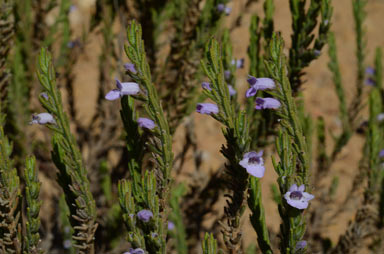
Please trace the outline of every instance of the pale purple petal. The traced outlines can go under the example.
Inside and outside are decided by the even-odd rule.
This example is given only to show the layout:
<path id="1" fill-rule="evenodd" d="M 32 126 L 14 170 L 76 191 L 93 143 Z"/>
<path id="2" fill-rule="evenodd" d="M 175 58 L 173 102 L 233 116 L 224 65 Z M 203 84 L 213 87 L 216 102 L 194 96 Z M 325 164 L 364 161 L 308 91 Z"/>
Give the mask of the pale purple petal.
<path id="1" fill-rule="evenodd" d="M 217 5 L 217 9 L 219 12 L 223 12 L 225 9 L 225 5 L 223 4 L 219 4 Z"/>
<path id="2" fill-rule="evenodd" d="M 243 159 L 239 162 L 239 165 L 246 169 L 247 172 L 251 175 L 256 177 L 261 178 L 264 176 L 265 169 L 264 165 L 264 161 L 262 157 L 261 158 L 262 153 L 257 153 L 253 151 L 252 151 L 243 155 Z"/>
<path id="3" fill-rule="evenodd" d="M 56 122 L 52 115 L 48 113 L 39 113 L 41 114 L 36 114 L 32 115 L 32 122 L 31 120 L 30 124 L 38 124 L 42 125 L 47 124 L 55 124 Z"/>
<path id="4" fill-rule="evenodd" d="M 171 230 L 175 229 L 175 225 L 172 221 L 168 221 L 168 228 L 167 226 L 168 230 L 173 231 Z"/>
<path id="5" fill-rule="evenodd" d="M 365 79 L 365 85 L 370 86 L 375 86 L 376 84 L 375 80 L 373 78 L 369 77 L 370 78 Z"/>
<path id="6" fill-rule="evenodd" d="M 121 95 L 134 95 L 139 93 L 140 91 L 139 85 L 137 83 L 131 82 L 124 82 L 120 84 L 122 85 L 122 87 L 121 91 L 120 89 Z"/>
<path id="7" fill-rule="evenodd" d="M 277 99 L 271 98 L 263 98 L 257 97 L 255 102 L 256 104 L 255 109 L 259 110 L 264 109 L 276 109 L 280 107 L 281 105 L 281 104 Z"/>
<path id="8" fill-rule="evenodd" d="M 196 111 L 199 113 L 204 114 L 215 114 L 219 113 L 219 109 L 217 105 L 216 104 L 208 103 L 198 103 L 196 107 Z"/>
<path id="9" fill-rule="evenodd" d="M 231 76 L 231 72 L 229 70 L 225 70 L 227 71 L 224 71 L 224 76 L 226 80 L 229 80 Z"/>
<path id="10" fill-rule="evenodd" d="M 110 101 L 115 100 L 121 97 L 121 94 L 119 89 L 114 89 L 110 91 L 106 94 L 105 99 L 110 100 Z"/>
<path id="11" fill-rule="evenodd" d="M 134 249 L 130 248 L 129 252 L 125 252 L 122 254 L 145 254 L 145 251 L 143 249 L 139 248 Z"/>
<path id="12" fill-rule="evenodd" d="M 49 98 L 46 92 L 43 92 L 39 95 L 42 97 L 46 100 L 50 99 Z"/>
<path id="13" fill-rule="evenodd" d="M 381 113 L 377 115 L 377 120 L 380 122 L 384 120 L 384 113 Z"/>
<path id="14" fill-rule="evenodd" d="M 230 7 L 225 7 L 224 13 L 228 16 L 229 15 L 230 15 L 232 8 Z"/>
<path id="15" fill-rule="evenodd" d="M 274 80 L 269 78 L 256 78 L 252 76 L 249 76 L 249 77 L 247 80 L 248 83 L 257 90 L 259 90 L 274 89 L 276 86 Z"/>
<path id="16" fill-rule="evenodd" d="M 128 71 L 134 74 L 138 73 L 137 72 L 137 71 L 134 64 L 132 63 L 126 63 L 125 65 L 124 63 L 124 68 Z"/>
<path id="17" fill-rule="evenodd" d="M 211 91 L 213 89 L 210 87 L 210 83 L 208 82 L 202 82 L 202 87 L 203 89 Z"/>
<path id="18" fill-rule="evenodd" d="M 314 199 L 315 196 L 306 192 L 302 192 L 303 197 L 305 201 L 309 201 L 313 199 Z"/>
<path id="19" fill-rule="evenodd" d="M 233 86 L 229 85 L 228 84 L 229 94 L 230 96 L 234 96 L 237 92 L 234 88 Z"/>
<path id="20" fill-rule="evenodd" d="M 116 83 L 116 86 L 118 90 L 121 90 L 123 88 L 121 82 L 117 79 L 115 79 Z"/>
<path id="21" fill-rule="evenodd" d="M 149 210 L 144 209 L 140 211 L 137 214 L 138 219 L 144 222 L 148 222 L 153 216 L 153 213 Z"/>
<path id="22" fill-rule="evenodd" d="M 317 57 L 321 55 L 321 51 L 319 50 L 314 50 L 314 55 Z"/>
<path id="23" fill-rule="evenodd" d="M 365 70 L 365 73 L 369 75 L 375 75 L 375 69 L 371 67 L 367 67 Z"/>
<path id="24" fill-rule="evenodd" d="M 302 241 L 298 241 L 295 248 L 296 248 L 296 251 L 302 249 L 304 249 L 307 245 L 307 241 L 303 240 Z"/>
<path id="25" fill-rule="evenodd" d="M 138 122 L 139 127 L 143 128 L 152 129 L 156 127 L 156 124 L 151 119 L 145 118 L 138 118 L 137 122 Z"/>
<path id="26" fill-rule="evenodd" d="M 298 191 L 298 186 L 296 184 L 294 184 L 292 185 L 291 186 L 289 189 L 289 192 Z"/>
<path id="27" fill-rule="evenodd" d="M 382 158 L 384 157 L 384 149 L 382 149 L 379 153 L 379 157 Z"/>
<path id="28" fill-rule="evenodd" d="M 305 189 L 305 185 L 303 184 L 299 186 L 297 190 L 303 192 Z"/>
<path id="29" fill-rule="evenodd" d="M 257 92 L 257 91 L 258 90 L 253 87 L 249 88 L 246 92 L 246 96 L 247 98 L 255 96 Z"/>
<path id="30" fill-rule="evenodd" d="M 242 59 L 238 59 L 236 62 L 236 68 L 239 69 L 244 67 L 245 60 L 243 59 L 245 58 L 240 58 Z"/>

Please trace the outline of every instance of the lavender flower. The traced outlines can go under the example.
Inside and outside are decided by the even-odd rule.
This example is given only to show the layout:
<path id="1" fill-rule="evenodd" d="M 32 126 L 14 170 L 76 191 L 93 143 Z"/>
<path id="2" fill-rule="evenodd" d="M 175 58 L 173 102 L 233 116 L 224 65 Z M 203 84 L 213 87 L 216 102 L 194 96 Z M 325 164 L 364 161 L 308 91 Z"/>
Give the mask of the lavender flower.
<path id="1" fill-rule="evenodd" d="M 383 158 L 384 156 L 384 149 L 382 149 L 379 153 L 379 158 Z"/>
<path id="2" fill-rule="evenodd" d="M 365 73 L 368 75 L 375 75 L 375 69 L 371 67 L 367 67 L 365 70 Z"/>
<path id="3" fill-rule="evenodd" d="M 206 90 L 210 91 L 213 89 L 210 87 L 210 83 L 208 82 L 202 82 L 202 88 Z"/>
<path id="4" fill-rule="evenodd" d="M 247 80 L 251 87 L 247 90 L 246 95 L 247 99 L 249 97 L 255 96 L 258 90 L 274 89 L 276 87 L 275 83 L 272 79 L 268 78 L 256 78 L 252 76 L 249 76 L 249 78 Z"/>
<path id="5" fill-rule="evenodd" d="M 138 219 L 139 219 L 144 222 L 148 222 L 153 216 L 153 213 L 149 210 L 144 209 L 140 211 L 137 214 Z"/>
<path id="6" fill-rule="evenodd" d="M 243 158 L 239 163 L 242 167 L 246 169 L 246 170 L 249 174 L 258 178 L 262 178 L 264 175 L 265 169 L 264 165 L 264 161 L 262 157 L 263 153 L 263 151 L 257 152 L 252 151 L 243 155 Z"/>
<path id="7" fill-rule="evenodd" d="M 381 113 L 377 115 L 377 121 L 381 122 L 382 121 L 384 120 L 384 113 Z"/>
<path id="8" fill-rule="evenodd" d="M 255 109 L 259 110 L 266 109 L 276 109 L 280 107 L 281 105 L 281 104 L 277 99 L 271 98 L 263 98 L 257 97 L 255 101 L 256 104 Z"/>
<path id="9" fill-rule="evenodd" d="M 224 72 L 224 76 L 226 80 L 229 80 L 231 75 L 231 72 L 229 70 L 225 70 Z"/>
<path id="10" fill-rule="evenodd" d="M 172 231 L 173 230 L 175 229 L 175 225 L 172 221 L 168 221 L 168 227 L 167 225 L 168 230 Z"/>
<path id="11" fill-rule="evenodd" d="M 227 16 L 229 15 L 232 9 L 231 8 L 226 6 L 223 4 L 218 4 L 217 6 L 217 10 L 220 12 L 224 12 Z"/>
<path id="12" fill-rule="evenodd" d="M 216 104 L 208 103 L 198 103 L 196 107 L 196 112 L 203 114 L 215 114 L 219 113 L 219 109 L 217 105 Z"/>
<path id="13" fill-rule="evenodd" d="M 235 59 L 234 58 L 231 62 L 231 64 L 236 66 L 237 69 L 243 68 L 244 66 L 245 61 L 244 58 L 242 58 L 237 60 Z"/>
<path id="14" fill-rule="evenodd" d="M 43 92 L 39 95 L 42 97 L 46 100 L 50 99 L 49 98 L 46 92 Z"/>
<path id="15" fill-rule="evenodd" d="M 128 71 L 134 74 L 138 73 L 137 72 L 137 71 L 133 63 L 127 63 L 123 65 L 125 66 L 123 67 L 127 70 L 125 71 Z"/>
<path id="16" fill-rule="evenodd" d="M 157 126 L 156 125 L 153 120 L 146 118 L 138 118 L 137 122 L 138 122 L 139 127 L 149 129 L 153 129 Z"/>
<path id="17" fill-rule="evenodd" d="M 305 188 L 305 185 L 298 186 L 294 183 L 284 195 L 284 197 L 289 205 L 298 209 L 306 209 L 308 206 L 308 201 L 312 200 L 314 197 L 314 195 L 312 195 L 306 192 L 304 192 Z"/>
<path id="18" fill-rule="evenodd" d="M 321 52 L 320 50 L 314 50 L 314 54 L 316 57 L 320 56 Z"/>
<path id="19" fill-rule="evenodd" d="M 73 12 L 73 11 L 77 10 L 77 6 L 75 5 L 71 5 L 69 9 L 69 13 Z"/>
<path id="20" fill-rule="evenodd" d="M 369 77 L 365 79 L 365 85 L 370 86 L 375 86 L 376 84 L 375 80 L 373 78 Z"/>
<path id="21" fill-rule="evenodd" d="M 145 251 L 143 249 L 139 248 L 134 249 L 130 248 L 129 252 L 125 252 L 122 254 L 145 254 Z"/>
<path id="22" fill-rule="evenodd" d="M 48 113 L 41 113 L 39 114 L 33 114 L 32 117 L 32 122 L 31 120 L 30 124 L 38 124 L 42 125 L 47 124 L 56 124 L 56 122 L 52 115 Z"/>
<path id="23" fill-rule="evenodd" d="M 307 241 L 303 240 L 302 241 L 298 241 L 296 244 L 295 250 L 298 251 L 296 250 L 304 249 L 307 245 Z"/>
<path id="24" fill-rule="evenodd" d="M 133 82 L 125 82 L 121 83 L 118 79 L 116 79 L 116 83 L 117 89 L 114 89 L 107 93 L 105 97 L 105 99 L 110 100 L 110 101 L 115 100 L 125 95 L 134 95 L 138 93 L 139 93 L 140 89 L 138 84 Z"/>
<path id="25" fill-rule="evenodd" d="M 229 93 L 230 96 L 234 96 L 237 92 L 232 85 L 228 85 Z"/>

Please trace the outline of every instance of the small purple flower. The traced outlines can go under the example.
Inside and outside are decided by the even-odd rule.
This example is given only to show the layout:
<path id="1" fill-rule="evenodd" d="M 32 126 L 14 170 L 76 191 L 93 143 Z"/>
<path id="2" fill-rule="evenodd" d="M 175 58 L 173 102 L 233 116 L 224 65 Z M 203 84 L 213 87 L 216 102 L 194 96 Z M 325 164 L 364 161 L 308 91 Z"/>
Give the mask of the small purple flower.
<path id="1" fill-rule="evenodd" d="M 371 67 L 367 67 L 365 70 L 365 73 L 368 75 L 375 75 L 375 69 Z"/>
<path id="2" fill-rule="evenodd" d="M 226 70 L 225 72 L 224 70 L 224 76 L 226 80 L 229 80 L 231 76 L 231 74 L 230 70 Z"/>
<path id="3" fill-rule="evenodd" d="M 226 6 L 223 4 L 219 4 L 217 5 L 217 9 L 219 12 L 223 12 L 228 16 L 230 14 L 231 10 L 231 8 Z"/>
<path id="4" fill-rule="evenodd" d="M 316 57 L 320 56 L 321 52 L 321 51 L 316 49 L 315 51 L 314 49 L 314 54 Z"/>
<path id="5" fill-rule="evenodd" d="M 295 250 L 297 251 L 298 250 L 306 248 L 307 244 L 307 241 L 303 240 L 302 241 L 298 241 L 296 244 Z"/>
<path id="6" fill-rule="evenodd" d="M 265 169 L 264 165 L 264 161 L 262 157 L 263 153 L 263 151 L 257 152 L 252 151 L 245 154 L 244 154 L 243 158 L 239 163 L 242 167 L 246 169 L 246 170 L 249 174 L 258 178 L 262 178 L 264 175 Z"/>
<path id="7" fill-rule="evenodd" d="M 384 120 L 384 113 L 381 113 L 377 115 L 377 120 L 380 122 Z"/>
<path id="8" fill-rule="evenodd" d="M 326 20 L 325 19 L 323 23 L 325 23 L 323 24 L 327 26 L 329 24 L 329 20 L 327 19 Z"/>
<path id="9" fill-rule="evenodd" d="M 208 103 L 198 103 L 196 107 L 196 112 L 203 114 L 215 114 L 219 113 L 219 109 L 217 105 L 216 104 Z"/>
<path id="10" fill-rule="evenodd" d="M 77 43 L 75 42 L 77 41 L 70 41 L 67 43 L 67 47 L 71 49 L 75 47 Z"/>
<path id="11" fill-rule="evenodd" d="M 134 95 L 138 93 L 139 93 L 140 89 L 138 84 L 133 82 L 125 82 L 121 83 L 118 79 L 116 79 L 116 83 L 117 89 L 114 89 L 107 93 L 105 97 L 105 99 L 110 100 L 110 101 L 115 100 L 125 95 Z"/>
<path id="12" fill-rule="evenodd" d="M 63 241 L 63 245 L 64 249 L 70 249 L 72 245 L 72 244 L 71 240 L 68 239 Z"/>
<path id="13" fill-rule="evenodd" d="M 278 109 L 281 105 L 281 104 L 277 99 L 271 98 L 263 98 L 257 97 L 255 101 L 256 104 L 255 109 L 259 110 L 266 109 Z"/>
<path id="14" fill-rule="evenodd" d="M 125 252 L 122 254 L 145 254 L 145 251 L 143 249 L 139 248 L 134 249 L 130 248 L 129 252 Z"/>
<path id="15" fill-rule="evenodd" d="M 370 86 L 376 86 L 376 82 L 375 81 L 372 77 L 369 77 L 365 79 L 365 85 Z"/>
<path id="16" fill-rule="evenodd" d="M 139 219 L 144 222 L 148 222 L 153 216 L 153 213 L 149 210 L 144 209 L 140 211 L 137 214 L 138 219 Z"/>
<path id="17" fill-rule="evenodd" d="M 244 58 L 242 58 L 237 60 L 235 59 L 234 58 L 231 62 L 231 64 L 236 66 L 237 69 L 243 68 L 244 66 L 245 61 Z"/>
<path id="18" fill-rule="evenodd" d="M 276 87 L 275 83 L 272 79 L 268 78 L 256 78 L 252 76 L 249 76 L 249 78 L 247 80 L 251 87 L 247 90 L 246 95 L 247 98 L 254 96 L 255 96 L 258 90 L 274 89 Z"/>
<path id="19" fill-rule="evenodd" d="M 157 126 L 156 125 L 153 120 L 146 118 L 138 118 L 137 122 L 138 122 L 139 127 L 149 129 L 153 129 Z"/>
<path id="20" fill-rule="evenodd" d="M 56 122 L 52 115 L 48 113 L 41 113 L 39 114 L 33 114 L 32 117 L 32 122 L 31 120 L 30 124 L 38 124 L 42 125 L 47 124 L 56 124 Z"/>
<path id="21" fill-rule="evenodd" d="M 46 92 L 43 92 L 39 95 L 42 97 L 46 100 L 50 99 L 49 98 Z"/>
<path id="22" fill-rule="evenodd" d="M 69 9 L 69 11 L 70 13 L 76 10 L 77 10 L 77 6 L 75 5 L 71 5 Z"/>
<path id="23" fill-rule="evenodd" d="M 234 96 L 237 92 L 232 85 L 228 85 L 229 93 L 230 96 Z"/>
<path id="24" fill-rule="evenodd" d="M 202 82 L 202 88 L 206 90 L 210 91 L 213 89 L 210 87 L 210 83 L 208 82 Z"/>
<path id="25" fill-rule="evenodd" d="M 132 63 L 128 63 L 124 64 L 124 69 L 125 67 L 126 71 L 128 71 L 134 74 L 138 73 L 137 72 L 137 71 L 134 64 Z"/>
<path id="26" fill-rule="evenodd" d="M 168 226 L 167 227 L 169 231 L 171 231 L 175 229 L 175 225 L 172 221 L 168 221 Z"/>
<path id="27" fill-rule="evenodd" d="M 284 197 L 289 205 L 298 209 L 306 209 L 308 206 L 308 201 L 312 200 L 314 197 L 314 195 L 312 195 L 306 192 L 304 192 L 305 188 L 305 185 L 298 186 L 294 183 L 284 195 Z"/>
<path id="28" fill-rule="evenodd" d="M 382 149 L 379 153 L 379 158 L 383 158 L 384 156 L 384 149 Z"/>

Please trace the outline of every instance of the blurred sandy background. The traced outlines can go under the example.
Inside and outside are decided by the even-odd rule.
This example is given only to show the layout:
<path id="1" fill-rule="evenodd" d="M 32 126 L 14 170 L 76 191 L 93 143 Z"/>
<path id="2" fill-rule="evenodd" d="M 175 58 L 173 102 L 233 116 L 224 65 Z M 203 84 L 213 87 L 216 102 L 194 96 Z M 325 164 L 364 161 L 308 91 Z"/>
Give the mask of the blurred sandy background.
<path id="1" fill-rule="evenodd" d="M 321 57 L 306 69 L 307 75 L 303 78 L 308 81 L 303 85 L 306 110 L 311 113 L 313 120 L 320 116 L 325 117 L 327 129 L 337 133 L 340 129 L 340 121 L 338 117 L 338 105 L 330 73 L 327 67 L 328 58 L 327 47 L 322 52 Z M 95 33 L 90 35 L 89 40 L 84 53 L 76 64 L 75 94 L 79 99 L 77 104 L 79 120 L 85 125 L 90 121 L 94 110 L 97 97 L 98 67 L 98 59 L 101 49 L 101 34 L 97 28 Z M 354 93 L 356 65 L 355 54 L 355 39 L 351 0 L 333 0 L 334 11 L 331 30 L 335 33 L 341 70 L 348 101 L 350 101 Z M 198 148 L 202 150 L 204 159 L 202 168 L 208 172 L 218 169 L 225 161 L 219 151 L 220 147 L 224 140 L 220 130 L 220 125 L 211 118 L 194 113 L 192 117 L 195 122 L 198 144 Z M 251 14 L 255 12 L 263 16 L 261 0 L 250 9 L 243 10 L 244 0 L 234 0 L 229 4 L 233 9 L 231 15 L 225 19 L 226 25 L 232 24 L 239 14 L 243 14 L 242 25 L 231 33 L 235 58 L 245 57 L 246 61 L 246 67 L 237 73 L 237 86 L 241 92 L 247 88 L 246 78 L 249 61 L 246 54 L 249 40 L 249 28 Z M 353 177 L 356 173 L 358 161 L 360 160 L 363 138 L 355 134 L 349 144 L 343 149 L 336 162 L 331 169 L 332 175 L 340 176 L 340 183 L 337 193 L 337 199 L 340 203 L 335 203 L 333 208 L 336 209 L 344 199 L 351 186 Z M 374 51 L 377 46 L 384 46 L 383 18 L 384 12 L 384 0 L 369 0 L 366 8 L 367 16 L 365 24 L 367 43 L 367 65 L 372 65 Z M 263 201 L 266 208 L 267 224 L 277 232 L 280 221 L 275 203 L 271 199 L 270 186 L 274 181 L 276 175 L 271 164 L 270 156 L 273 152 L 269 149 L 266 159 L 267 168 L 266 175 L 262 180 L 263 192 Z M 71 24 L 75 31 L 74 37 L 79 36 L 79 28 L 88 26 L 89 18 L 94 8 L 95 0 L 79 0 L 73 2 L 76 8 L 71 14 Z M 275 0 L 275 29 L 281 31 L 287 45 L 290 45 L 291 21 L 288 0 Z M 338 237 L 345 229 L 349 221 L 353 216 L 354 207 L 350 207 L 352 211 L 342 214 L 335 225 L 323 230 L 333 241 L 337 241 Z M 175 153 L 181 149 L 185 131 L 183 124 L 177 131 L 175 138 Z M 246 246 L 251 242 L 255 243 L 256 235 L 254 231 L 249 229 L 244 233 Z M 52 189 L 47 190 L 43 185 L 43 195 L 52 195 Z M 188 171 L 188 163 L 180 177 L 187 178 L 184 171 Z M 243 216 L 243 223 L 248 224 L 248 216 Z M 223 214 L 223 208 L 218 205 L 218 213 Z M 333 142 L 328 134 L 328 145 Z M 331 179 L 315 179 L 327 182 Z M 191 153 L 188 160 L 193 161 Z"/>

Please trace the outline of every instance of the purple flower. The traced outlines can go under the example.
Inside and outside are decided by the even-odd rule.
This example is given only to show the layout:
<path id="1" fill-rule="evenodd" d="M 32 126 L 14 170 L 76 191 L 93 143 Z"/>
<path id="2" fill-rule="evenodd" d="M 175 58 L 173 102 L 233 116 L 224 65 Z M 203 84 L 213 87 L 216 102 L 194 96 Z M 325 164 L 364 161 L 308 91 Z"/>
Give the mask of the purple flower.
<path id="1" fill-rule="evenodd" d="M 75 42 L 77 41 L 70 41 L 67 43 L 67 47 L 71 49 L 75 47 L 77 43 Z"/>
<path id="2" fill-rule="evenodd" d="M 376 84 L 375 80 L 373 78 L 369 77 L 365 79 L 365 85 L 370 86 L 375 86 Z"/>
<path id="3" fill-rule="evenodd" d="M 226 6 L 223 4 L 219 4 L 217 5 L 217 9 L 219 12 L 223 12 L 228 16 L 230 14 L 231 10 L 231 8 Z"/>
<path id="4" fill-rule="evenodd" d="M 168 230 L 173 231 L 171 230 L 175 229 L 175 225 L 172 221 L 168 221 L 168 227 L 167 225 Z"/>
<path id="5" fill-rule="evenodd" d="M 76 5 L 71 5 L 69 9 L 69 12 L 73 12 L 73 11 L 77 10 L 77 9 Z"/>
<path id="6" fill-rule="evenodd" d="M 251 87 L 247 90 L 246 95 L 247 99 L 249 97 L 255 96 L 258 90 L 274 89 L 276 87 L 275 83 L 272 79 L 268 78 L 256 78 L 252 76 L 249 76 L 249 78 L 247 80 Z"/>
<path id="7" fill-rule="evenodd" d="M 127 63 L 123 65 L 125 66 L 123 67 L 127 70 L 125 71 L 128 71 L 134 74 L 138 73 L 137 72 L 136 68 L 135 70 L 135 65 L 132 63 Z"/>
<path id="8" fill-rule="evenodd" d="M 107 93 L 105 97 L 105 99 L 110 100 L 110 101 L 115 100 L 125 95 L 134 95 L 138 93 L 139 93 L 140 89 L 138 84 L 133 82 L 125 82 L 121 83 L 118 79 L 116 79 L 116 83 L 117 89 L 114 89 Z"/>
<path id="9" fill-rule="evenodd" d="M 139 248 L 134 249 L 130 248 L 129 252 L 125 252 L 122 254 L 145 254 L 145 251 L 143 249 Z"/>
<path id="10" fill-rule="evenodd" d="M 381 113 L 377 115 L 377 120 L 380 122 L 384 120 L 384 113 Z"/>
<path id="11" fill-rule="evenodd" d="M 47 124 L 55 124 L 56 122 L 52 115 L 48 113 L 41 113 L 39 114 L 33 114 L 32 117 L 32 122 L 31 120 L 30 124 L 38 124 L 42 125 Z"/>
<path id="12" fill-rule="evenodd" d="M 229 93 L 230 96 L 234 96 L 237 92 L 232 85 L 228 85 Z"/>
<path id="13" fill-rule="evenodd" d="M 144 209 L 140 211 L 137 214 L 138 219 L 139 219 L 144 222 L 148 222 L 153 216 L 153 213 L 149 210 Z"/>
<path id="14" fill-rule="evenodd" d="M 63 241 L 63 245 L 64 249 L 68 249 L 71 248 L 72 244 L 71 240 L 68 239 Z"/>
<path id="15" fill-rule="evenodd" d="M 219 113 L 219 109 L 217 105 L 216 104 L 208 103 L 198 103 L 196 107 L 196 112 L 203 114 L 215 114 Z"/>
<path id="16" fill-rule="evenodd" d="M 224 71 L 224 76 L 226 80 L 230 79 L 231 75 L 231 72 L 229 70 L 225 70 L 227 71 Z"/>
<path id="17" fill-rule="evenodd" d="M 284 197 L 289 205 L 298 209 L 306 209 L 308 206 L 308 201 L 312 200 L 314 197 L 314 195 L 312 195 L 306 192 L 304 192 L 305 188 L 305 185 L 298 186 L 294 183 L 284 195 Z"/>
<path id="18" fill-rule="evenodd" d="M 208 82 L 202 82 L 202 88 L 206 90 L 210 91 L 213 89 L 210 87 L 210 83 Z"/>
<path id="19" fill-rule="evenodd" d="M 383 158 L 384 156 L 384 149 L 382 149 L 379 153 L 379 158 Z"/>
<path id="20" fill-rule="evenodd" d="M 321 52 L 320 50 L 314 50 L 314 54 L 316 57 L 320 56 Z"/>
<path id="21" fill-rule="evenodd" d="M 259 110 L 266 109 L 276 109 L 280 107 L 281 105 L 281 104 L 277 99 L 271 98 L 263 98 L 257 97 L 255 101 L 256 104 L 255 109 Z"/>
<path id="22" fill-rule="evenodd" d="M 307 245 L 307 241 L 303 240 L 302 241 L 298 241 L 296 244 L 295 250 L 298 251 L 296 250 L 304 249 Z"/>
<path id="23" fill-rule="evenodd" d="M 327 26 L 329 24 L 329 20 L 327 19 L 326 20 L 325 19 L 323 23 L 325 23 L 323 24 Z"/>
<path id="24" fill-rule="evenodd" d="M 243 68 L 244 66 L 245 61 L 244 58 L 242 58 L 237 60 L 235 59 L 234 58 L 231 62 L 231 64 L 236 66 L 237 69 Z"/>
<path id="25" fill-rule="evenodd" d="M 49 98 L 46 92 L 43 92 L 39 95 L 42 97 L 46 100 L 50 99 Z"/>
<path id="26" fill-rule="evenodd" d="M 264 161 L 262 157 L 263 153 L 263 151 L 257 152 L 252 151 L 245 154 L 244 154 L 243 158 L 239 163 L 242 167 L 246 169 L 246 170 L 249 174 L 258 178 L 262 178 L 264 175 L 265 169 L 264 165 Z"/>
<path id="27" fill-rule="evenodd" d="M 145 118 L 138 118 L 137 122 L 138 122 L 139 127 L 149 129 L 153 129 L 157 126 L 156 125 L 151 119 Z"/>
<path id="28" fill-rule="evenodd" d="M 375 75 L 375 69 L 371 67 L 367 67 L 365 70 L 365 73 L 368 75 Z"/>

